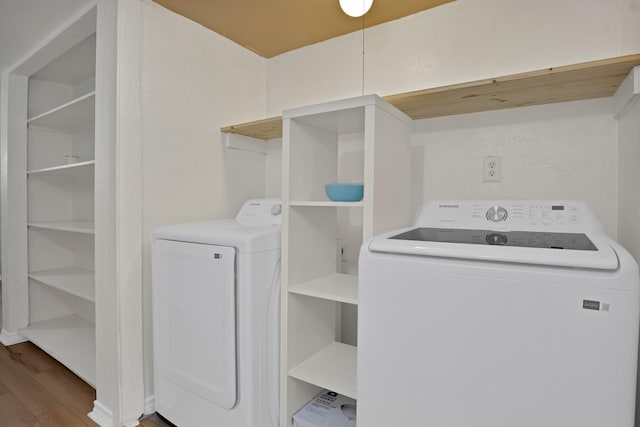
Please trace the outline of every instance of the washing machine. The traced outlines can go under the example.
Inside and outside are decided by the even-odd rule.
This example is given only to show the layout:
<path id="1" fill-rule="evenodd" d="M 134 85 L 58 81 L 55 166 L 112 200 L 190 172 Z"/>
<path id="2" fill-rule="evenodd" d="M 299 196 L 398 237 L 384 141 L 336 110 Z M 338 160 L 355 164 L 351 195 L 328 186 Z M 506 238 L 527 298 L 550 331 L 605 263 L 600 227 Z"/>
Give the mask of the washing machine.
<path id="1" fill-rule="evenodd" d="M 638 266 L 629 253 L 608 236 L 586 204 L 579 201 L 508 200 L 478 201 L 439 201 L 426 204 L 417 215 L 415 226 L 378 235 L 363 244 L 359 261 L 358 369 L 358 424 L 364 427 L 415 426 L 462 427 L 599 427 L 603 426 L 632 427 L 634 422 L 640 303 Z"/>
<path id="2" fill-rule="evenodd" d="M 281 205 L 278 199 L 253 199 L 246 202 L 234 219 L 219 220 L 173 225 L 157 229 L 152 235 L 152 278 L 155 408 L 159 414 L 179 427 L 223 426 L 228 427 L 278 427 L 279 313 Z"/>

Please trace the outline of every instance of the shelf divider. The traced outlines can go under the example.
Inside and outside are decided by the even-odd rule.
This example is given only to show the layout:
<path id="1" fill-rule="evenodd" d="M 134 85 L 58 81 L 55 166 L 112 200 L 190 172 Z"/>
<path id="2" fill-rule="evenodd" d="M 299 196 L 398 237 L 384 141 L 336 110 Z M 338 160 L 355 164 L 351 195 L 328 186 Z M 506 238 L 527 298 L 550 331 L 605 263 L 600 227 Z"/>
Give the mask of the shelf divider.
<path id="1" fill-rule="evenodd" d="M 321 278 L 299 284 L 290 288 L 288 292 L 329 300 L 356 305 L 358 304 L 357 295 L 357 275 L 336 273 Z"/>
<path id="2" fill-rule="evenodd" d="M 34 126 L 45 129 L 64 130 L 69 131 L 93 127 L 95 118 L 95 91 L 88 93 L 63 104 L 46 112 L 33 117 L 27 120 L 28 126 Z"/>
<path id="3" fill-rule="evenodd" d="M 356 383 L 356 371 L 357 349 L 353 346 L 337 342 L 333 342 L 323 349 L 289 370 L 288 375 L 293 378 L 321 387 L 352 398 L 357 400 Z"/>
<path id="4" fill-rule="evenodd" d="M 89 160 L 91 161 L 86 161 L 69 164 L 60 165 L 51 167 L 36 169 L 27 171 L 27 175 L 34 175 L 52 172 L 71 170 L 78 168 L 81 168 L 89 166 L 95 165 L 95 160 Z"/>
<path id="5" fill-rule="evenodd" d="M 93 222 L 85 221 L 53 221 L 49 222 L 29 222 L 27 225 L 31 228 L 36 228 L 53 230 L 64 231 L 88 234 L 95 234 L 95 226 Z"/>
<path id="6" fill-rule="evenodd" d="M 95 279 L 94 272 L 89 270 L 73 267 L 67 267 L 63 268 L 51 269 L 29 272 L 29 278 L 45 285 L 49 286 L 91 302 L 95 302 Z"/>

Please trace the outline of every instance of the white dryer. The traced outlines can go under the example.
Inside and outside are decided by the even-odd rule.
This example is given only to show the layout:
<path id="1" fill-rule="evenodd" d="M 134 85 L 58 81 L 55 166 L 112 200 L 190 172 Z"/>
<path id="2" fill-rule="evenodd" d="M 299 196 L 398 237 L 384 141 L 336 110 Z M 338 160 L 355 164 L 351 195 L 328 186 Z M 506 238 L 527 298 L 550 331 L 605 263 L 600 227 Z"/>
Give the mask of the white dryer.
<path id="1" fill-rule="evenodd" d="M 159 414 L 180 427 L 222 426 L 227 427 L 277 427 L 278 423 L 280 241 L 281 207 L 279 199 L 255 199 L 247 201 L 234 219 L 181 224 L 159 228 L 153 233 L 152 252 L 152 271 L 155 407 Z"/>
<path id="2" fill-rule="evenodd" d="M 602 227 L 583 201 L 501 201 L 450 201 L 429 203 L 419 212 L 414 227 L 386 233 L 363 243 L 359 262 L 358 424 L 367 427 L 412 426 L 484 427 L 599 427 L 604 426 L 633 427 L 634 417 L 639 324 L 640 288 L 638 266 L 625 249 L 605 235 Z"/>

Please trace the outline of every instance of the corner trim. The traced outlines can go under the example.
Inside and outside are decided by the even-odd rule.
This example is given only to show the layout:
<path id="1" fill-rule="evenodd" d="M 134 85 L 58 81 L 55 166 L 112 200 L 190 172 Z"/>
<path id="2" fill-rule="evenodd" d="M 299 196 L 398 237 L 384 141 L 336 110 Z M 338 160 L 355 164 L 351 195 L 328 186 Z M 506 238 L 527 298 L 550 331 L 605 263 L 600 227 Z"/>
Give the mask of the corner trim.
<path id="1" fill-rule="evenodd" d="M 94 406 L 93 411 L 87 414 L 88 417 L 102 427 L 113 427 L 113 416 L 111 411 L 105 406 L 96 400 L 94 402 Z"/>
<path id="2" fill-rule="evenodd" d="M 155 397 L 156 396 L 152 395 L 145 398 L 144 405 L 144 413 L 145 415 L 149 415 L 155 413 Z"/>
<path id="3" fill-rule="evenodd" d="M 28 340 L 17 332 L 8 332 L 3 328 L 0 334 L 0 341 L 3 345 L 8 346 L 28 341 Z"/>

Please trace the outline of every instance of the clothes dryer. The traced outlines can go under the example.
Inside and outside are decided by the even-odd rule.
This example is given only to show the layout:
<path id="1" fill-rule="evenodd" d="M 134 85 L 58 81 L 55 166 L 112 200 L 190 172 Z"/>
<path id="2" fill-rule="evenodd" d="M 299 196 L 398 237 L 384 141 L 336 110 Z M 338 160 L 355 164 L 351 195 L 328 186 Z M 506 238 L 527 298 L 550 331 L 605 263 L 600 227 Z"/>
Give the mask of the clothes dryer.
<path id="1" fill-rule="evenodd" d="M 152 274 L 155 406 L 158 413 L 179 427 L 200 427 L 206 425 L 232 427 L 278 427 L 278 416 L 280 241 L 281 207 L 279 199 L 255 199 L 247 201 L 234 219 L 181 224 L 159 228 L 153 233 L 152 252 Z"/>
<path id="2" fill-rule="evenodd" d="M 629 253 L 608 236 L 585 203 L 574 201 L 438 201 L 423 206 L 413 227 L 382 234 L 363 244 L 359 261 L 358 424 L 367 427 L 410 426 L 484 427 L 601 426 L 633 427 L 634 419 L 640 302 L 638 266 Z"/>

